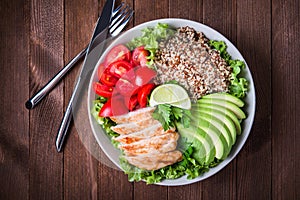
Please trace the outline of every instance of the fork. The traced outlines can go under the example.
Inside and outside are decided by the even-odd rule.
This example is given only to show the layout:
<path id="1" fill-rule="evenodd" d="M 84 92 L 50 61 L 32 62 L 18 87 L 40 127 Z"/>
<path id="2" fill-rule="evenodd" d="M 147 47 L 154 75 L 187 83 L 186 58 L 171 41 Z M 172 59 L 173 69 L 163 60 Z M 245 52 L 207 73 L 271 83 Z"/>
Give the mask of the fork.
<path id="1" fill-rule="evenodd" d="M 87 47 L 80 52 L 65 66 L 46 84 L 34 95 L 25 103 L 25 105 L 27 109 L 31 109 L 35 107 L 44 97 L 52 91 L 52 90 L 60 81 L 66 74 L 69 70 L 73 68 L 78 61 L 83 57 L 85 56 L 87 49 Z M 111 22 L 109 28 L 109 32 L 112 37 L 114 37 L 118 35 L 124 28 L 127 24 L 133 15 L 133 11 L 130 6 L 122 2 L 112 13 L 112 17 Z"/>

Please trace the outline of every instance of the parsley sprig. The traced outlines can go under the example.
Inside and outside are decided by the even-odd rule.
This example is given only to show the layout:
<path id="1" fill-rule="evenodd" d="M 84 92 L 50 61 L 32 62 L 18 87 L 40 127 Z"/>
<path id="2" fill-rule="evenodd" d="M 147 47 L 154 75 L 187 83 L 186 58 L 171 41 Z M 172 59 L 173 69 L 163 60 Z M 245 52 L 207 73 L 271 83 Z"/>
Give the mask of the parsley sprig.
<path id="1" fill-rule="evenodd" d="M 153 114 L 153 118 L 161 122 L 162 125 L 165 131 L 166 130 L 170 129 L 170 127 L 175 127 L 175 121 L 180 122 L 182 123 L 185 128 L 189 127 L 191 119 L 191 114 L 190 110 L 187 110 L 172 106 L 168 104 L 159 104 Z"/>

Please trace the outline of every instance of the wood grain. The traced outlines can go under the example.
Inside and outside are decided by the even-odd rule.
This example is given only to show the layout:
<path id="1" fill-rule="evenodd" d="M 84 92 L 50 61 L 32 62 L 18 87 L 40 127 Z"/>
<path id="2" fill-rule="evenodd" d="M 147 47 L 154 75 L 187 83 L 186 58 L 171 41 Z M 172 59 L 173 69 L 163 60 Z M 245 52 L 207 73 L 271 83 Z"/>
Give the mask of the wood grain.
<path id="1" fill-rule="evenodd" d="M 250 69 L 253 73 L 253 76 L 256 88 L 256 110 L 255 121 L 248 139 L 242 150 L 237 157 L 237 199 L 257 199 L 259 193 L 259 199 L 271 199 L 271 162 L 271 101 L 271 53 L 270 49 L 271 45 L 271 6 L 269 1 L 245 1 L 237 1 L 237 47 L 241 52 L 245 59 Z"/>
<path id="2" fill-rule="evenodd" d="M 2 97 L 0 99 L 0 151 L 0 199 L 29 199 L 28 186 L 29 178 L 29 114 L 24 105 L 25 99 L 28 98 L 29 84 L 28 76 L 29 52 L 29 1 L 10 2 L 12 1 L 2 1 L 0 5 L 1 20 L 0 21 L 0 39 L 1 43 L 0 48 L 0 93 Z M 19 15 L 10 15 L 16 13 L 18 9 Z"/>
<path id="3" fill-rule="evenodd" d="M 64 199 L 97 199 L 97 168 L 98 162 L 87 150 L 81 141 L 73 119 L 72 125 L 68 132 L 68 138 L 63 151 L 64 155 Z M 88 44 L 92 35 L 98 15 L 98 2 L 93 0 L 85 1 L 84 2 L 76 0 L 65 0 L 64 6 L 65 14 L 65 19 L 64 23 L 65 28 L 64 35 L 65 41 L 64 60 L 66 64 L 79 52 Z M 83 58 L 72 70 L 64 80 L 64 109 L 68 105 L 70 97 L 71 97 L 77 76 L 83 63 Z"/>
<path id="4" fill-rule="evenodd" d="M 31 199 L 61 199 L 63 195 L 63 154 L 58 154 L 55 147 L 55 138 L 63 112 L 63 88 L 61 84 L 53 90 L 35 109 L 30 111 L 30 162 L 29 168 L 30 172 L 29 193 Z M 63 1 L 59 0 L 49 1 L 30 1 L 30 14 L 31 18 L 30 35 L 30 96 L 34 94 L 43 85 L 63 66 L 64 24 Z"/>
<path id="5" fill-rule="evenodd" d="M 299 158 L 300 154 L 299 142 L 300 143 L 299 131 L 300 129 L 299 118 L 300 109 L 298 105 L 300 101 L 300 92 L 299 88 L 300 80 L 300 62 L 298 49 L 300 44 L 299 37 L 300 28 L 299 27 L 300 22 L 299 17 L 300 4 L 299 1 L 290 1 L 274 0 L 272 3 L 272 52 L 272 112 L 272 161 L 272 197 L 275 199 L 300 199 L 300 194 L 299 190 L 300 184 L 299 180 L 300 176 L 299 170 L 300 166 Z"/>

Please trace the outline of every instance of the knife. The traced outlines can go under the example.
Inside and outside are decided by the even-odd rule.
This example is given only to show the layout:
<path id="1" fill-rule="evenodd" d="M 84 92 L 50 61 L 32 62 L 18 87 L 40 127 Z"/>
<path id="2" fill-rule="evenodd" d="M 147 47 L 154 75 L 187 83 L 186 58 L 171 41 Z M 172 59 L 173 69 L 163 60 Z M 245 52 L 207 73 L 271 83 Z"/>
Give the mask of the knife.
<path id="1" fill-rule="evenodd" d="M 90 42 L 88 46 L 86 55 L 85 56 L 84 63 L 82 67 L 75 86 L 74 89 L 73 93 L 71 97 L 63 118 L 59 129 L 58 132 L 56 140 L 56 148 L 58 152 L 61 152 L 68 130 L 71 121 L 73 104 L 76 94 L 81 91 L 79 90 L 83 87 L 84 81 L 82 81 L 93 69 L 94 65 L 88 64 L 87 61 L 88 56 L 92 50 L 104 41 L 108 36 L 108 29 L 112 14 L 114 6 L 115 0 L 107 0 L 103 8 L 102 15 L 98 18 L 96 27 L 95 28 Z"/>

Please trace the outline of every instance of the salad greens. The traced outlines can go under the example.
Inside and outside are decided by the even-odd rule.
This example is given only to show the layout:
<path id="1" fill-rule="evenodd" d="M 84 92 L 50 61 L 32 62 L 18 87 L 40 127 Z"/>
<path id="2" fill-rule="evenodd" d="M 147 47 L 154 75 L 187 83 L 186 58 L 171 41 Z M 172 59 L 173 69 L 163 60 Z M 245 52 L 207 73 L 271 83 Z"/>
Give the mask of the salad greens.
<path id="1" fill-rule="evenodd" d="M 239 76 L 241 72 L 245 67 L 245 63 L 242 61 L 236 59 L 236 60 L 231 59 L 231 57 L 226 50 L 227 46 L 224 41 L 220 41 L 212 40 L 209 43 L 213 48 L 219 51 L 221 56 L 227 63 L 227 64 L 231 66 L 232 70 L 231 78 L 230 83 L 229 89 L 231 94 L 239 98 L 243 98 L 247 92 L 248 82 L 245 78 Z"/>
<path id="2" fill-rule="evenodd" d="M 127 46 L 131 51 L 135 48 L 140 46 L 144 46 L 144 48 L 150 52 L 150 55 L 146 58 L 149 60 L 147 64 L 149 68 L 153 67 L 155 56 L 156 51 L 159 47 L 159 43 L 161 40 L 166 38 L 176 32 L 175 31 L 175 30 L 170 28 L 168 24 L 165 24 L 159 23 L 154 27 L 150 27 L 142 29 L 142 33 L 141 37 L 137 37 L 128 43 L 127 42 Z"/>

